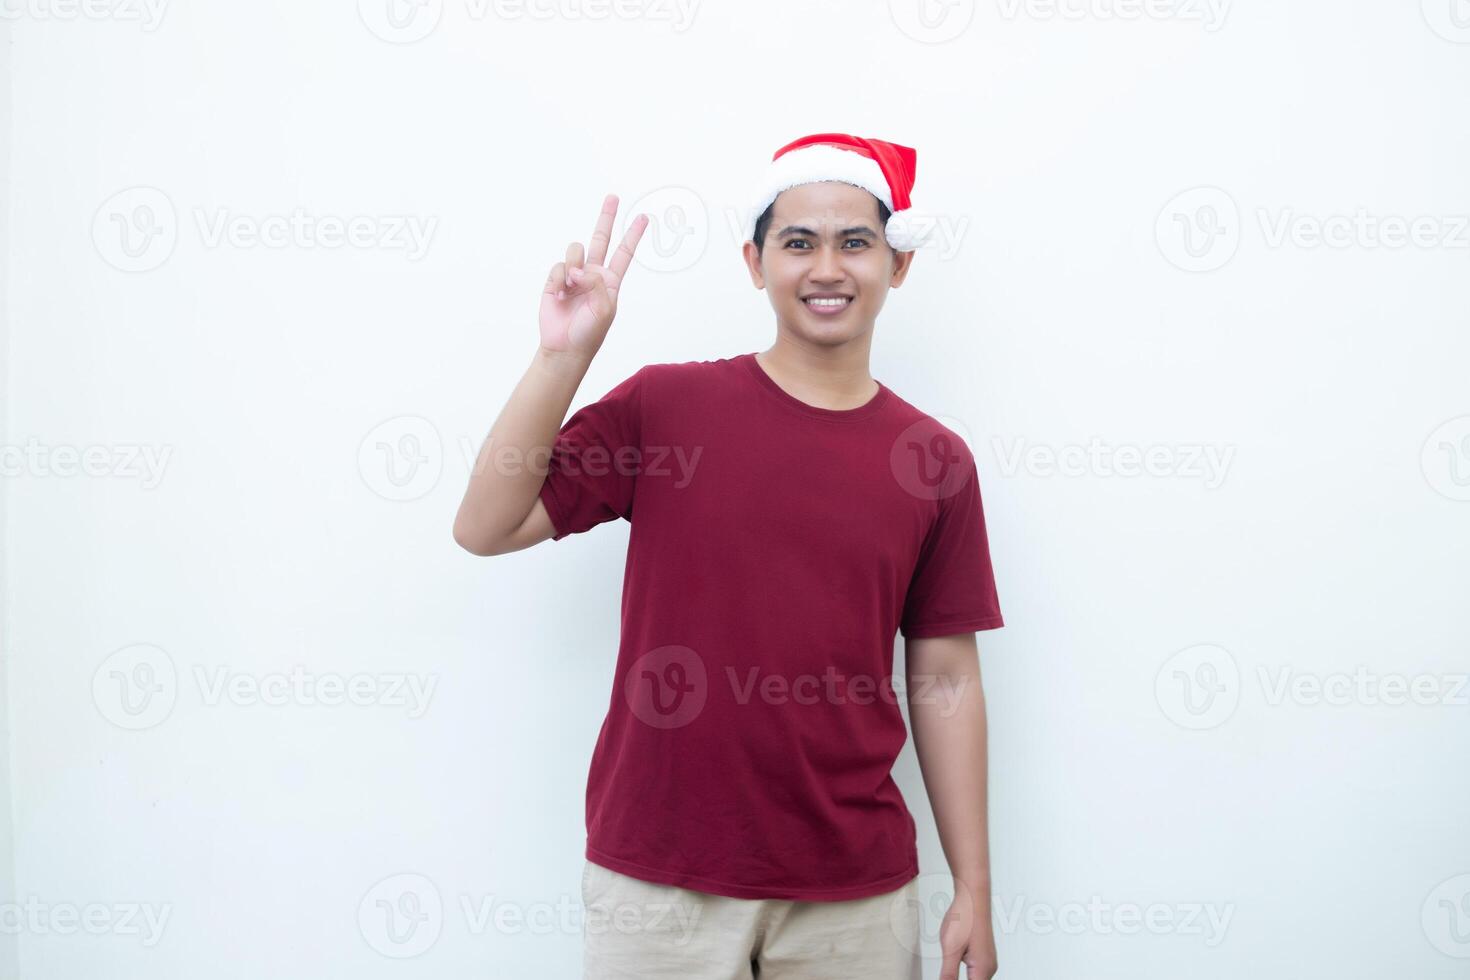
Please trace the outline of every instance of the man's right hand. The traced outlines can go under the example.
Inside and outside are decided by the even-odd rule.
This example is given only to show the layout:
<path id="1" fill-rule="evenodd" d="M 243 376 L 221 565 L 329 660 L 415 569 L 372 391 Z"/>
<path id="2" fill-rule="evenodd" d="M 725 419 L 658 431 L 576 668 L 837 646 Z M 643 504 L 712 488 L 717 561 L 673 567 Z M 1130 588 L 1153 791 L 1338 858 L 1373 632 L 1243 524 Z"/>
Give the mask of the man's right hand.
<path id="1" fill-rule="evenodd" d="M 501 554 L 525 548 L 553 536 L 554 528 L 539 493 L 547 473 L 531 465 L 497 466 L 501 452 L 513 459 L 526 460 L 553 445 L 570 404 L 615 315 L 618 292 L 649 218 L 646 214 L 636 215 L 616 252 L 604 266 L 618 204 L 616 195 L 607 195 L 585 258 L 580 242 L 569 246 L 565 261 L 553 265 L 542 294 L 540 312 L 540 348 L 529 369 L 516 386 L 481 447 L 454 524 L 454 540 L 475 555 Z"/>
<path id="2" fill-rule="evenodd" d="M 618 204 L 617 195 L 609 194 L 605 199 L 584 259 L 583 246 L 579 241 L 569 244 L 565 260 L 552 266 L 542 293 L 539 318 L 541 350 L 549 354 L 569 356 L 589 362 L 599 349 L 615 316 L 619 290 L 636 248 L 648 223 L 648 215 L 640 214 L 635 217 L 610 261 L 604 266 Z"/>

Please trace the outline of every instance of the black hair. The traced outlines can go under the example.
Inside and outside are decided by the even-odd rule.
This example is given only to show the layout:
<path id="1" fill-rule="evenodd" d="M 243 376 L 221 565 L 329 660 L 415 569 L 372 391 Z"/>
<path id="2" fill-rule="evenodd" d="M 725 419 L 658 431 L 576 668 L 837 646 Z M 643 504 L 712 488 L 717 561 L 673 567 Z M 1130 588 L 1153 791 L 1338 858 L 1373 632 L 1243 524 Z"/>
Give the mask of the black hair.
<path id="1" fill-rule="evenodd" d="M 758 219 L 754 228 L 753 239 L 759 256 L 763 257 L 763 245 L 773 216 L 774 200 L 767 206 Z M 878 231 L 881 238 L 884 234 L 884 228 L 891 214 L 890 209 L 877 196 L 871 195 L 877 204 L 879 219 L 879 226 Z"/>

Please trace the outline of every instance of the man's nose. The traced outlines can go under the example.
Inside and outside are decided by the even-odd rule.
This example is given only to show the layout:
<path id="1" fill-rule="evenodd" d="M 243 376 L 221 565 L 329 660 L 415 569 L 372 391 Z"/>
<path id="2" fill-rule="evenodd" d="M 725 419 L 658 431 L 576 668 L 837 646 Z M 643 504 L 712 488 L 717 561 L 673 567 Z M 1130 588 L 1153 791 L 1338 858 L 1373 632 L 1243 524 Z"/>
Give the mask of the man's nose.
<path id="1" fill-rule="evenodd" d="M 826 245 L 820 245 L 817 249 L 817 253 L 811 274 L 813 279 L 828 282 L 843 278 L 840 252 L 836 248 Z"/>

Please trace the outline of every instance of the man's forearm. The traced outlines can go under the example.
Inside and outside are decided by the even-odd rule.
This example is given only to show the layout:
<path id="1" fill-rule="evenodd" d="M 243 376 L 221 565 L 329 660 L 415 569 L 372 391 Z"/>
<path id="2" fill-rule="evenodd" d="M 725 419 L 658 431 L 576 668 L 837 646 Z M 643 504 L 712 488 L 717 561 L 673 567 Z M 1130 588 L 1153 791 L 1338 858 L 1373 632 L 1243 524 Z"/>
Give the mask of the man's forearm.
<path id="1" fill-rule="evenodd" d="M 986 710 L 974 633 L 908 640 L 906 647 L 909 715 L 915 747 L 943 850 L 955 880 L 969 889 L 988 916 L 991 883 L 988 839 Z"/>
<path id="2" fill-rule="evenodd" d="M 454 539 L 471 552 L 488 553 L 496 542 L 514 530 L 531 510 L 546 476 L 546 462 L 553 444 L 590 361 L 570 355 L 549 353 L 539 348 L 533 360 L 507 400 L 480 449 L 454 523 Z"/>

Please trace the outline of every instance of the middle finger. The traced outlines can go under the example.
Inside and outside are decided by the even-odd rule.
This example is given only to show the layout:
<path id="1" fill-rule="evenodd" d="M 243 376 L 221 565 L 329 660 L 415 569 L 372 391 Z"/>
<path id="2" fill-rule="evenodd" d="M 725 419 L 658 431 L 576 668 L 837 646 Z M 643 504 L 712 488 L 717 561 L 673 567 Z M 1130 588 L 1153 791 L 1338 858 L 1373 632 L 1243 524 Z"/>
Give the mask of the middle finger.
<path id="1" fill-rule="evenodd" d="M 605 198 L 589 245 L 588 260 L 592 265 L 604 265 L 615 217 L 619 202 L 617 195 L 609 193 Z"/>

